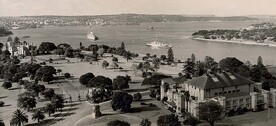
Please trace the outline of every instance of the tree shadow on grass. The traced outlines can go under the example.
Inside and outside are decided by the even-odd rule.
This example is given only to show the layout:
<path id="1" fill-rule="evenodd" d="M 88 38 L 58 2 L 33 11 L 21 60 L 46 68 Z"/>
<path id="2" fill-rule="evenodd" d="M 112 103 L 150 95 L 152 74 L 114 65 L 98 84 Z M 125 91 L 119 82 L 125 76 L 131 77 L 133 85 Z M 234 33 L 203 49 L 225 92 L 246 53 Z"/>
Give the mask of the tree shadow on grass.
<path id="1" fill-rule="evenodd" d="M 48 125 L 56 123 L 56 122 L 60 120 L 52 119 L 46 119 L 44 120 L 43 120 L 38 123 L 27 124 L 24 126 L 44 126 L 42 125 L 47 126 L 48 126 Z"/>
<path id="2" fill-rule="evenodd" d="M 80 103 L 72 103 L 70 104 L 65 104 L 64 107 L 68 107 L 73 106 L 71 107 L 76 106 L 82 104 Z"/>
<path id="3" fill-rule="evenodd" d="M 72 113 L 61 113 L 53 115 L 53 117 L 61 117 L 70 116 L 76 113 L 74 112 L 70 112 Z"/>
<path id="4" fill-rule="evenodd" d="M 9 97 L 7 96 L 1 96 L 0 99 L 3 99 Z"/>
<path id="5" fill-rule="evenodd" d="M 72 111 L 77 109 L 79 108 L 68 108 L 61 110 L 64 112 L 68 111 Z"/>
<path id="6" fill-rule="evenodd" d="M 13 88 L 9 88 L 9 90 L 13 90 L 22 89 L 20 87 L 17 87 Z"/>
<path id="7" fill-rule="evenodd" d="M 131 92 L 138 92 L 147 91 L 149 89 L 147 88 L 143 88 L 139 89 L 124 89 L 124 91 Z"/>
<path id="8" fill-rule="evenodd" d="M 131 108 L 131 113 L 136 113 L 145 111 L 149 111 L 160 110 L 160 108 L 156 107 L 146 106 L 142 106 L 140 107 L 135 107 Z"/>
<path id="9" fill-rule="evenodd" d="M 3 107 L 7 107 L 12 105 L 10 104 L 7 104 L 3 105 Z"/>

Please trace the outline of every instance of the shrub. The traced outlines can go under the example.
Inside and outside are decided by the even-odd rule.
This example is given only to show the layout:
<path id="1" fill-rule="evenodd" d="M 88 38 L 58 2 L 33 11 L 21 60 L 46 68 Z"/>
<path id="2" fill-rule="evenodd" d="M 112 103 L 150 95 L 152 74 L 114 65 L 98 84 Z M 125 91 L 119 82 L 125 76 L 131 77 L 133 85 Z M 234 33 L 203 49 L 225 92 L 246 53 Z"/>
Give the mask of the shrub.
<path id="1" fill-rule="evenodd" d="M 5 103 L 2 101 L 0 101 L 0 107 L 3 107 Z"/>
<path id="2" fill-rule="evenodd" d="M 3 88 L 8 89 L 12 87 L 12 83 L 10 82 L 4 82 L 2 86 Z"/>
<path id="3" fill-rule="evenodd" d="M 71 77 L 70 73 L 65 73 L 64 76 L 66 78 L 70 78 Z"/>
<path id="4" fill-rule="evenodd" d="M 201 123 L 199 119 L 195 117 L 191 116 L 188 116 L 183 122 L 184 125 L 188 125 L 195 126 L 199 124 L 200 123 Z"/>
<path id="5" fill-rule="evenodd" d="M 136 101 L 140 101 L 142 99 L 142 95 L 138 92 L 137 93 L 133 95 L 133 100 Z"/>

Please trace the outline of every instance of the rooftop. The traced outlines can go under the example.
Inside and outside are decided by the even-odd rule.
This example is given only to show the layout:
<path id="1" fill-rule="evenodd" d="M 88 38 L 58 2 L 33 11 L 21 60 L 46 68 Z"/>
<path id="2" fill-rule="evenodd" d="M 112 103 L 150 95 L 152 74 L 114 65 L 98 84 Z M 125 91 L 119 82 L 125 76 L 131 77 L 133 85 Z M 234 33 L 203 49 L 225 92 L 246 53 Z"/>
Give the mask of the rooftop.
<path id="1" fill-rule="evenodd" d="M 233 72 L 221 72 L 223 73 L 208 74 L 198 77 L 192 79 L 188 81 L 185 82 L 188 84 L 194 86 L 201 89 L 213 89 L 225 87 L 229 87 L 243 85 L 253 84 L 254 82 Z"/>

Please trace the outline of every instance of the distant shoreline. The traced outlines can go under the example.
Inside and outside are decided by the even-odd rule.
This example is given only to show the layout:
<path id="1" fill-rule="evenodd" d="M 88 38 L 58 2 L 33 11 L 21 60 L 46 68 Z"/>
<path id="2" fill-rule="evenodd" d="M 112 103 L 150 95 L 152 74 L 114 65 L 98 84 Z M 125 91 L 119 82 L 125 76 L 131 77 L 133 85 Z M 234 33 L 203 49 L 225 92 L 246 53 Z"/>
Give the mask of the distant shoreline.
<path id="1" fill-rule="evenodd" d="M 199 38 L 189 37 L 190 39 L 195 40 L 202 41 L 217 42 L 229 43 L 234 44 L 241 44 L 248 45 L 263 46 L 272 47 L 276 47 L 276 41 L 274 45 L 272 42 L 267 43 L 263 42 L 265 43 L 258 43 L 253 41 L 237 40 L 229 40 L 213 39 L 207 39 Z"/>

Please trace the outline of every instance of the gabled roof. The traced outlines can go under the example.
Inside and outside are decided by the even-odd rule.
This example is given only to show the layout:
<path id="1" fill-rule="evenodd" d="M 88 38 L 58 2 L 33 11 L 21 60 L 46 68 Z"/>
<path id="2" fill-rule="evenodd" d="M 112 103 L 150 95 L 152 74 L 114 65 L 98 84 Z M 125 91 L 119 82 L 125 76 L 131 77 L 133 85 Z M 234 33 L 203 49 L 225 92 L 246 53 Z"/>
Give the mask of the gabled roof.
<path id="1" fill-rule="evenodd" d="M 237 74 L 233 72 L 221 72 L 223 73 L 215 74 L 208 74 L 198 77 L 194 78 L 189 81 L 185 82 L 188 84 L 192 86 L 194 86 L 201 89 L 213 89 L 225 87 L 229 87 L 243 85 L 253 84 L 254 82 Z"/>

